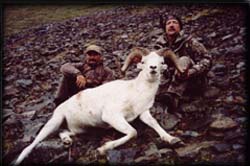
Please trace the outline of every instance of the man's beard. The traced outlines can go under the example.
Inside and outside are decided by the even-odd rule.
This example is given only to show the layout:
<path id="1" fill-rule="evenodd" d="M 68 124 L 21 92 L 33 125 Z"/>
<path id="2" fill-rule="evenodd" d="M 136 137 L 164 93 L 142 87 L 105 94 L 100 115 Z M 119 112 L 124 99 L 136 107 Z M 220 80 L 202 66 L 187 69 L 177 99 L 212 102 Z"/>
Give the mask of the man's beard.
<path id="1" fill-rule="evenodd" d="M 92 67 L 95 67 L 99 65 L 100 63 L 101 62 L 93 61 L 88 61 L 88 65 Z"/>

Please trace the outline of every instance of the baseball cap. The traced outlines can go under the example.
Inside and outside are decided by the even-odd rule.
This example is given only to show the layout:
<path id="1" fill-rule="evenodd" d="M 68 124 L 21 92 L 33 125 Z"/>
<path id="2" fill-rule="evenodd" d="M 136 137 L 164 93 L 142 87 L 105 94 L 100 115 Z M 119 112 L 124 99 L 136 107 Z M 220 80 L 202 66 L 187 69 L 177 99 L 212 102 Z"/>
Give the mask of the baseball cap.
<path id="1" fill-rule="evenodd" d="M 90 45 L 86 48 L 85 53 L 88 53 L 90 51 L 94 51 L 100 54 L 101 56 L 102 54 L 102 48 L 96 45 Z"/>

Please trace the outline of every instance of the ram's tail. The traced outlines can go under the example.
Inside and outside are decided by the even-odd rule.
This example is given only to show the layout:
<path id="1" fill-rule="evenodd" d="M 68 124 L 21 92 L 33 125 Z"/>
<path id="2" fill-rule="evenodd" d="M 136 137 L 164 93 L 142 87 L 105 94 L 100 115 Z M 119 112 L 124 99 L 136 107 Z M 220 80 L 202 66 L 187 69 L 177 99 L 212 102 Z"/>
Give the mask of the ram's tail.
<path id="1" fill-rule="evenodd" d="M 62 123 L 64 119 L 64 116 L 62 114 L 58 113 L 55 111 L 52 117 L 45 125 L 41 130 L 33 142 L 28 146 L 24 149 L 17 159 L 13 163 L 13 165 L 18 165 L 26 158 L 39 142 L 43 141 L 44 139 L 59 128 Z"/>

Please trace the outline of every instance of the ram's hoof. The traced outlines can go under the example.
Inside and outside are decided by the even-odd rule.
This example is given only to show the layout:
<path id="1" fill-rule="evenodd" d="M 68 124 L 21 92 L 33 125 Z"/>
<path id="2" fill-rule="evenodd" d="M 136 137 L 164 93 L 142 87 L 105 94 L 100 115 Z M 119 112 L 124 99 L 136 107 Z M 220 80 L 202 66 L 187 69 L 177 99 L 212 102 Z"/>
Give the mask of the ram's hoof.
<path id="1" fill-rule="evenodd" d="M 73 143 L 72 139 L 66 137 L 62 139 L 63 144 L 65 148 L 69 148 Z"/>
<path id="2" fill-rule="evenodd" d="M 173 145 L 181 141 L 179 138 L 176 137 L 172 139 L 169 143 L 172 145 Z"/>
<path id="3" fill-rule="evenodd" d="M 169 145 L 180 146 L 184 146 L 185 144 L 182 140 L 176 137 L 174 138 L 169 142 L 171 144 Z"/>
<path id="4" fill-rule="evenodd" d="M 105 155 L 106 153 L 106 151 L 104 147 L 99 147 L 97 150 L 97 152 L 101 155 Z"/>

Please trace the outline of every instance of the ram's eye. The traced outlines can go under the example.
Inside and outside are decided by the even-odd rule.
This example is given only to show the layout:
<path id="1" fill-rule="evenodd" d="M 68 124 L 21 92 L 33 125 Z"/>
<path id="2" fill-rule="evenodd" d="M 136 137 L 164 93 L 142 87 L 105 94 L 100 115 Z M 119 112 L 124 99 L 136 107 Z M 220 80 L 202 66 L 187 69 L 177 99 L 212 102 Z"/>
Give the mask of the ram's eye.
<path id="1" fill-rule="evenodd" d="M 141 64 L 144 64 L 144 61 L 141 61 Z"/>
<path id="2" fill-rule="evenodd" d="M 162 62 L 161 62 L 162 65 L 166 63 Z"/>

